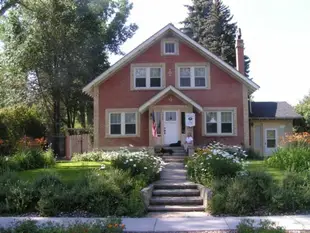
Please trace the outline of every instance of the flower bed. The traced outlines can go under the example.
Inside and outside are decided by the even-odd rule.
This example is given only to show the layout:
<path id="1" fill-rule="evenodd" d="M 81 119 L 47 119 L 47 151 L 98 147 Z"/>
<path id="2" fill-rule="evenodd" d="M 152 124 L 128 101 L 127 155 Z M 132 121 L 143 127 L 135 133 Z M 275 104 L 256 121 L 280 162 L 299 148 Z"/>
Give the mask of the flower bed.
<path id="1" fill-rule="evenodd" d="M 239 172 L 243 171 L 243 159 L 247 156 L 243 150 L 239 147 L 234 147 L 226 146 L 222 144 L 214 142 L 203 148 L 198 148 L 193 156 L 187 159 L 186 163 L 187 171 L 188 176 L 192 181 L 200 183 L 209 187 L 215 178 L 230 177 L 234 177 Z"/>

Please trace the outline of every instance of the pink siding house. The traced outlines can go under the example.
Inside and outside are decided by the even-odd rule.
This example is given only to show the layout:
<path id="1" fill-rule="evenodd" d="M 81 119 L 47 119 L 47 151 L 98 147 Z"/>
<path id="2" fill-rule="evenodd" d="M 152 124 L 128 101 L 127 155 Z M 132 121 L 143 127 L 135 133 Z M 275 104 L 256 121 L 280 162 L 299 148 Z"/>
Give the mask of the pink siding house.
<path id="1" fill-rule="evenodd" d="M 179 141 L 183 143 L 188 132 L 193 135 L 195 145 L 204 145 L 214 140 L 229 144 L 250 146 L 250 140 L 256 143 L 255 148 L 265 154 L 265 143 L 276 148 L 278 141 L 278 130 L 274 131 L 279 125 L 291 127 L 292 119 L 301 117 L 290 108 L 291 115 L 279 123 L 277 117 L 271 117 L 262 121 L 259 116 L 251 120 L 252 108 L 247 97 L 260 88 L 258 85 L 244 75 L 244 46 L 241 37 L 236 41 L 237 68 L 232 67 L 185 35 L 171 24 L 168 24 L 117 62 L 106 71 L 86 86 L 83 91 L 94 98 L 94 148 L 111 149 L 123 146 L 144 147 L 153 147 L 157 145 L 165 145 Z M 194 125 L 189 125 L 187 117 L 193 117 Z M 274 126 L 269 129 L 263 126 L 265 121 Z"/>

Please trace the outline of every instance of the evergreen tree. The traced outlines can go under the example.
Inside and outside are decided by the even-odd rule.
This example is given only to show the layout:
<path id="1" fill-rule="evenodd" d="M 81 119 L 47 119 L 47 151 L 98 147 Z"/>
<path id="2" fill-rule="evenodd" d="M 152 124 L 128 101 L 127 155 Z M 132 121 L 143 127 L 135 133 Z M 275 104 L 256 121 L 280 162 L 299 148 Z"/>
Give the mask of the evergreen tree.
<path id="1" fill-rule="evenodd" d="M 184 26 L 181 30 L 190 37 L 203 46 L 226 62 L 236 68 L 235 37 L 236 39 L 237 24 L 231 21 L 233 18 L 227 5 L 226 7 L 221 0 L 192 0 L 192 6 L 186 5 L 189 12 L 188 17 L 182 22 Z M 250 60 L 248 56 L 245 56 L 245 74 L 249 76 L 249 70 Z"/>

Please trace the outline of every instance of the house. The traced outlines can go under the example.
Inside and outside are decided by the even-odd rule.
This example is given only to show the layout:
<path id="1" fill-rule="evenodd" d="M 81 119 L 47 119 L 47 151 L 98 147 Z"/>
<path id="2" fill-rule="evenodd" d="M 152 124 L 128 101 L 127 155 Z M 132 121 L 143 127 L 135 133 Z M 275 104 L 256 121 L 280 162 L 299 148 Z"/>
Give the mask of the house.
<path id="1" fill-rule="evenodd" d="M 188 37 L 171 24 L 168 24 L 117 62 L 102 74 L 84 87 L 83 91 L 92 97 L 94 101 L 94 148 L 111 149 L 122 146 L 149 147 L 174 143 L 179 140 L 183 143 L 188 132 L 193 135 L 195 145 L 204 145 L 214 140 L 229 144 L 237 145 L 244 144 L 247 148 L 251 144 L 258 150 L 264 153 L 278 144 L 279 138 L 283 133 L 292 131 L 292 119 L 301 117 L 294 112 L 292 107 L 285 103 L 272 104 L 256 103 L 249 103 L 248 97 L 259 89 L 258 85 L 244 75 L 244 48 L 243 41 L 240 35 L 236 42 L 237 68 L 234 68 Z M 278 111 L 278 106 L 285 109 Z M 265 111 L 266 104 L 270 109 Z"/>

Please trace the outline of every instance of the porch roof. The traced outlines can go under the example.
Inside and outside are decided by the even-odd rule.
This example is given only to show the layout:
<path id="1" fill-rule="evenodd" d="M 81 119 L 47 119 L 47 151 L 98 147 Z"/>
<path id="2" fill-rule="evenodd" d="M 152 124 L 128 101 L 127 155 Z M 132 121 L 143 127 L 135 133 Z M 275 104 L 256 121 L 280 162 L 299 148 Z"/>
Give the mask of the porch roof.
<path id="1" fill-rule="evenodd" d="M 139 112 L 142 113 L 146 111 L 151 105 L 156 103 L 169 93 L 172 93 L 179 97 L 182 100 L 190 104 L 194 107 L 200 112 L 204 111 L 203 110 L 203 108 L 197 103 L 190 98 L 174 87 L 170 85 L 171 86 L 169 86 L 158 93 L 142 105 L 139 108 Z"/>

